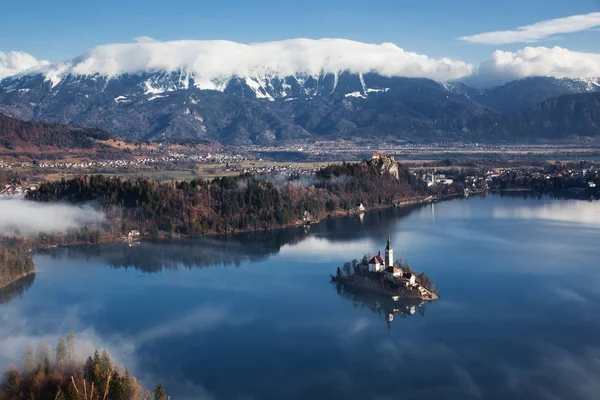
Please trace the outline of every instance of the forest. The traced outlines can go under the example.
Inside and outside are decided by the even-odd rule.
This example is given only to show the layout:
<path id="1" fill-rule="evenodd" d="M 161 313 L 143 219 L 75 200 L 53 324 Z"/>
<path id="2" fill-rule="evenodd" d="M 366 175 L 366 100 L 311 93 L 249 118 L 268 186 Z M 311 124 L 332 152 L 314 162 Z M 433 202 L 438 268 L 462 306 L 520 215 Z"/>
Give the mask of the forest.
<path id="1" fill-rule="evenodd" d="M 71 331 L 66 339 L 60 338 L 54 350 L 46 342 L 39 342 L 36 350 L 30 342 L 23 358 L 22 368 L 12 367 L 5 371 L 0 386 L 0 400 L 17 400 L 21 399 L 44 400 L 137 400 L 145 399 L 167 400 L 164 386 L 160 382 L 153 393 L 145 388 L 123 367 L 116 364 L 110 357 L 107 351 L 96 351 L 86 359 L 77 353 L 77 339 Z"/>
<path id="2" fill-rule="evenodd" d="M 97 146 L 96 140 L 108 140 L 114 138 L 114 135 L 99 129 L 73 127 L 69 126 L 29 121 L 23 121 L 0 114 L 0 146 L 9 149 L 13 149 L 18 146 L 23 146 L 27 148 L 34 146 L 54 146 L 60 148 L 83 148 L 88 149 Z"/>
<path id="3" fill-rule="evenodd" d="M 88 232 L 90 242 L 101 239 L 103 234 L 122 235 L 134 229 L 152 237 L 167 236 L 195 236 L 277 228 L 293 225 L 308 215 L 314 221 L 334 213 L 349 212 L 361 203 L 368 208 L 390 206 L 397 201 L 424 197 L 427 193 L 426 185 L 419 181 L 407 170 L 400 165 L 398 179 L 368 162 L 325 167 L 306 183 L 305 177 L 295 176 L 282 183 L 268 177 L 244 176 L 162 183 L 147 179 L 134 180 L 98 175 L 84 176 L 43 183 L 37 190 L 27 193 L 27 199 L 36 201 L 49 202 L 61 201 L 75 203 L 96 202 L 109 217 L 109 226 L 104 226 L 98 235 L 94 229 Z"/>
<path id="4" fill-rule="evenodd" d="M 34 272 L 34 264 L 31 258 L 26 252 L 22 241 L 18 239 L 3 239 L 0 248 L 0 288 L 3 288 L 14 281 L 27 275 Z"/>

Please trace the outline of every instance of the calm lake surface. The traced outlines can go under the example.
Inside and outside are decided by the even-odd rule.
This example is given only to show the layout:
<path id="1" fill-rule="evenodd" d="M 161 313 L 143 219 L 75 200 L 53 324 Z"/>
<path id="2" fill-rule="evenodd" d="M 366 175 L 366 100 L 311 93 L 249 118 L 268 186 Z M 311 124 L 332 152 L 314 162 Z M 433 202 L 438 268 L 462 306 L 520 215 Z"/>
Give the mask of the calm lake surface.
<path id="1" fill-rule="evenodd" d="M 388 210 L 321 222 L 307 231 L 301 228 L 223 238 L 145 242 L 132 247 L 124 244 L 56 249 L 36 253 L 34 258 L 39 273 L 22 286 L 21 293 L 0 296 L 0 368 L 20 361 L 28 341 L 46 340 L 54 346 L 58 336 L 75 331 L 82 351 L 105 347 L 149 386 L 162 380 L 173 399 L 579 399 L 600 399 L 600 203 L 535 197 L 496 195 L 455 200 L 407 210 Z M 421 306 L 401 308 L 389 323 L 390 306 L 343 294 L 328 279 L 343 262 L 382 250 L 390 233 L 396 258 L 406 259 L 417 271 L 425 271 L 437 285 L 441 300 Z"/>

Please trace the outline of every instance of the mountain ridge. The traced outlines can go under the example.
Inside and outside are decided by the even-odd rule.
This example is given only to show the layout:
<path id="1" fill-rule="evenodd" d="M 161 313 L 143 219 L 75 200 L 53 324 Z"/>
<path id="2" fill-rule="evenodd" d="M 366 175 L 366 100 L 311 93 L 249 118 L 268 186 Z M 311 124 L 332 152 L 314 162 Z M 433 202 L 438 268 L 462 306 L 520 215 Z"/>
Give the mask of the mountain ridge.
<path id="1" fill-rule="evenodd" d="M 540 112 L 529 112 L 546 100 L 562 96 L 600 91 L 600 79 L 577 80 L 538 77 L 518 80 L 493 89 L 475 89 L 458 82 L 439 82 L 424 78 L 386 77 L 375 73 L 357 74 L 347 73 L 333 74 L 323 73 L 317 76 L 273 76 L 266 80 L 250 77 L 236 76 L 223 80 L 217 89 L 202 89 L 196 84 L 195 77 L 181 71 L 173 72 L 162 71 L 153 73 L 123 74 L 116 77 L 68 75 L 55 85 L 40 74 L 0 79 L 0 112 L 22 119 L 85 126 L 107 130 L 129 139 L 194 138 L 209 139 L 232 145 L 269 145 L 303 140 L 371 137 L 387 140 L 412 141 L 453 141 L 457 140 L 502 141 L 560 140 L 580 136 L 596 136 L 594 112 L 585 120 L 591 125 L 552 123 L 557 131 L 553 132 L 538 127 L 538 122 L 522 120 L 529 118 L 541 119 Z M 594 102 L 586 102 L 587 107 L 595 107 Z"/>

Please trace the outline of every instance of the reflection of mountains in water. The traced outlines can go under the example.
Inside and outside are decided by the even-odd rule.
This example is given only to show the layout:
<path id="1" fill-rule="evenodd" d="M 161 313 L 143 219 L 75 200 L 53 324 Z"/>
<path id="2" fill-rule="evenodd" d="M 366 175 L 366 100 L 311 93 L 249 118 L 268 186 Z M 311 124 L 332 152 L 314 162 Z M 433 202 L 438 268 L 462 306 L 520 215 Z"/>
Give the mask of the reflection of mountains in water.
<path id="1" fill-rule="evenodd" d="M 0 290 L 0 304 L 4 304 L 10 302 L 17 297 L 21 297 L 33 284 L 35 280 L 35 273 L 31 273 L 1 289 Z"/>
<path id="2" fill-rule="evenodd" d="M 349 286 L 338 283 L 333 283 L 339 296 L 351 301 L 354 308 L 367 308 L 373 312 L 384 317 L 389 329 L 393 320 L 399 317 L 404 318 L 418 314 L 424 317 L 426 308 L 424 300 L 418 299 L 400 299 L 396 301 L 386 296 L 381 296 L 363 291 Z"/>
<path id="3" fill-rule="evenodd" d="M 76 246 L 39 250 L 38 254 L 47 256 L 57 259 L 84 259 L 88 261 L 96 261 L 107 264 L 115 268 L 134 268 L 147 272 L 158 272 L 164 269 L 174 270 L 180 267 L 190 268 L 194 267 L 201 268 L 209 266 L 237 266 L 246 261 L 260 261 L 272 254 L 277 253 L 283 245 L 297 242 L 303 239 L 306 234 L 302 228 L 285 229 L 242 234 L 226 237 L 209 237 L 148 241 L 141 241 L 132 246 L 126 243 L 117 243 L 104 245 L 84 246 Z"/>
<path id="4" fill-rule="evenodd" d="M 413 208 L 391 208 L 366 213 L 361 219 L 357 214 L 342 218 L 326 219 L 307 228 L 297 227 L 256 232 L 250 232 L 227 236 L 190 238 L 182 239 L 141 241 L 131 246 L 126 243 L 118 243 L 102 245 L 63 247 L 36 251 L 40 254 L 57 259 L 82 259 L 104 263 L 116 268 L 134 268 L 147 272 L 156 272 L 166 269 L 170 269 L 215 266 L 238 266 L 247 261 L 260 261 L 277 252 L 285 245 L 296 244 L 305 239 L 309 234 L 322 236 L 329 241 L 342 241 L 370 236 L 381 236 L 382 232 L 387 232 L 384 228 L 396 224 L 396 219 L 409 214 Z"/>
<path id="5" fill-rule="evenodd" d="M 313 233 L 321 234 L 329 240 L 333 242 L 359 239 L 368 237 L 372 237 L 377 240 L 383 237 L 387 238 L 388 234 L 398 222 L 397 220 L 407 216 L 417 209 L 424 207 L 426 203 L 402 207 L 394 207 L 371 211 L 359 214 L 354 214 L 346 218 L 329 218 L 324 220 L 318 224 L 313 225 L 311 229 Z"/>

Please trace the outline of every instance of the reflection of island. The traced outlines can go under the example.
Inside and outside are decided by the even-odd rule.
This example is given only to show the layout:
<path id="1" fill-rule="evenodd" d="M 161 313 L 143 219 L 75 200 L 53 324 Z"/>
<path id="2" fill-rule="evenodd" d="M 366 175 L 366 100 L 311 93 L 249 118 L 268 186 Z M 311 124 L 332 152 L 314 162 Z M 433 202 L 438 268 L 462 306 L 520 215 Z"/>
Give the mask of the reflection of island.
<path id="1" fill-rule="evenodd" d="M 378 295 L 360 290 L 356 287 L 344 285 L 339 283 L 333 283 L 335 284 L 338 295 L 351 301 L 355 308 L 367 308 L 373 312 L 384 317 L 389 329 L 394 319 L 399 317 L 404 318 L 414 315 L 418 313 L 423 317 L 425 313 L 425 301 L 417 298 L 398 299 L 397 302 L 388 297 Z"/>
<path id="2" fill-rule="evenodd" d="M 35 273 L 30 273 L 23 277 L 0 289 L 0 304 L 10 303 L 14 298 L 22 296 L 33 284 L 35 280 Z"/>

